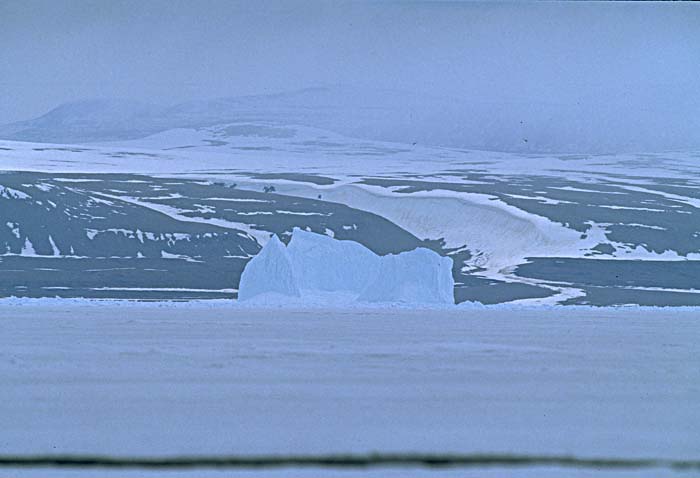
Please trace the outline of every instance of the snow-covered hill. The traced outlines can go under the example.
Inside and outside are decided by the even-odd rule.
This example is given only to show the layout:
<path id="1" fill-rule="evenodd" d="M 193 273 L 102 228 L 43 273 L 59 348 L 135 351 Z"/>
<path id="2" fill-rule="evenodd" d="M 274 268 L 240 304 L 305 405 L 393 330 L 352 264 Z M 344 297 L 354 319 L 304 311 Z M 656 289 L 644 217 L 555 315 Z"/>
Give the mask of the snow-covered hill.
<path id="1" fill-rule="evenodd" d="M 524 97 L 500 98 L 498 102 L 487 102 L 475 95 L 456 98 L 422 95 L 409 92 L 337 86 L 324 88 L 311 88 L 280 94 L 236 97 L 186 102 L 170 106 L 156 106 L 128 100 L 89 100 L 65 104 L 36 119 L 0 126 L 0 138 L 27 141 L 73 143 L 135 139 L 176 128 L 198 128 L 234 122 L 267 122 L 279 125 L 295 124 L 325 129 L 349 136 L 378 141 L 392 141 L 495 151 L 530 152 L 577 152 L 596 153 L 642 151 L 663 151 L 671 149 L 700 149 L 700 97 L 688 97 L 681 103 L 662 87 L 643 96 L 633 88 L 628 96 L 601 89 L 594 99 L 584 96 L 566 101 Z"/>

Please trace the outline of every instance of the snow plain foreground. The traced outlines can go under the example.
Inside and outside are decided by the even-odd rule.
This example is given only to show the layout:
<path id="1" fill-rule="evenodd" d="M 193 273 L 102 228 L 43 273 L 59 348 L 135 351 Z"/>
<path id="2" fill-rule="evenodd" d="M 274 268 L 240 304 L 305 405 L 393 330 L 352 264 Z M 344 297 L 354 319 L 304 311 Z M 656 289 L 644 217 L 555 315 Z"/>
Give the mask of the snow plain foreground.
<path id="1" fill-rule="evenodd" d="M 104 455 L 121 457 L 224 456 L 390 452 L 495 453 L 526 455 L 566 455 L 589 458 L 697 460 L 700 455 L 700 332 L 697 309 L 471 308 L 436 310 L 311 310 L 257 309 L 191 304 L 180 306 L 44 304 L 0 305 L 0 455 Z M 10 476 L 60 475 L 277 476 L 311 475 L 338 476 L 576 476 L 690 476 L 696 470 L 563 468 L 551 467 L 493 468 L 268 469 L 228 470 L 204 469 L 178 470 L 0 468 L 0 474 Z"/>

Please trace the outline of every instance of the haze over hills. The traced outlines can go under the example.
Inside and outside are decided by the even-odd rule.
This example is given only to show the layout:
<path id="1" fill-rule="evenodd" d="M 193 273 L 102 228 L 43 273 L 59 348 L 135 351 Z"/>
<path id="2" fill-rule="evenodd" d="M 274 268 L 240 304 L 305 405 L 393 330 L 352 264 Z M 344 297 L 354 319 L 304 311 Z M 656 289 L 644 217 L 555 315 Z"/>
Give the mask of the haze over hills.
<path id="1" fill-rule="evenodd" d="M 63 104 L 37 118 L 0 126 L 0 138 L 23 141 L 62 143 L 81 143 L 137 139 L 175 128 L 198 128 L 235 122 L 254 121 L 300 125 L 321 128 L 348 136 L 366 139 L 494 151 L 551 153 L 560 152 L 589 153 L 645 152 L 700 149 L 700 97 L 689 96 L 679 103 L 673 91 L 663 90 L 639 92 L 632 87 L 626 92 L 600 90 L 596 97 L 564 98 L 549 100 L 526 98 L 505 98 L 497 103 L 484 101 L 474 96 L 463 99 L 417 94 L 404 91 L 343 87 L 306 88 L 278 94 L 233 97 L 185 102 L 169 106 L 162 106 L 125 99 L 92 99 Z"/>

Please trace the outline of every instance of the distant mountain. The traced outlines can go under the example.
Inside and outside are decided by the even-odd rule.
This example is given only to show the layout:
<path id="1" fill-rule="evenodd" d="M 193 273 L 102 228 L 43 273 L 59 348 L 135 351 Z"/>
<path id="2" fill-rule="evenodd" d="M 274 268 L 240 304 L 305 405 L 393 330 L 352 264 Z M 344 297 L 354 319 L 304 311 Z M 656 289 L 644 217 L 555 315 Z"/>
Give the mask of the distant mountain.
<path id="1" fill-rule="evenodd" d="M 76 143 L 136 139 L 174 128 L 195 128 L 242 121 L 261 121 L 317 127 L 360 138 L 461 148 L 519 152 L 573 152 L 588 153 L 700 149 L 700 98 L 687 98 L 683 101 L 674 101 L 673 92 L 659 91 L 645 97 L 641 94 L 623 95 L 604 91 L 594 98 L 581 98 L 569 102 L 506 98 L 498 102 L 484 102 L 476 98 L 458 99 L 415 94 L 410 92 L 334 87 L 305 89 L 286 93 L 192 101 L 166 107 L 128 100 L 88 100 L 64 104 L 36 119 L 0 126 L 0 138 L 35 142 Z"/>
<path id="2" fill-rule="evenodd" d="M 101 141 L 105 139 L 133 139 L 143 137 L 168 128 L 167 122 L 163 121 L 164 108 L 132 100 L 112 99 L 89 99 L 64 104 L 35 119 L 13 123 L 0 127 L 0 137 L 28 141 L 68 143 Z"/>

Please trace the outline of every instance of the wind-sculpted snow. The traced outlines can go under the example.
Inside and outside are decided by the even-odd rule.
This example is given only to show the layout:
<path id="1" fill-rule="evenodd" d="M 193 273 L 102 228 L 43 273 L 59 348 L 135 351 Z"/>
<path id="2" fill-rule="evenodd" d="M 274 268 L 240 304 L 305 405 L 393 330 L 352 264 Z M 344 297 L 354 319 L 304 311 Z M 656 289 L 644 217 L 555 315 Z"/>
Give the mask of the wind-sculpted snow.
<path id="1" fill-rule="evenodd" d="M 430 249 L 420 248 L 398 254 L 379 256 L 360 244 L 349 241 L 340 241 L 323 235 L 311 233 L 295 227 L 290 244 L 286 249 L 276 236 L 246 266 L 242 275 L 239 290 L 239 299 L 244 300 L 260 295 L 265 299 L 271 294 L 275 300 L 277 295 L 297 297 L 306 294 L 313 295 L 319 292 L 327 292 L 349 294 L 361 301 L 374 302 L 422 304 L 454 304 L 454 281 L 452 277 L 453 260 L 448 257 L 442 257 Z"/>

